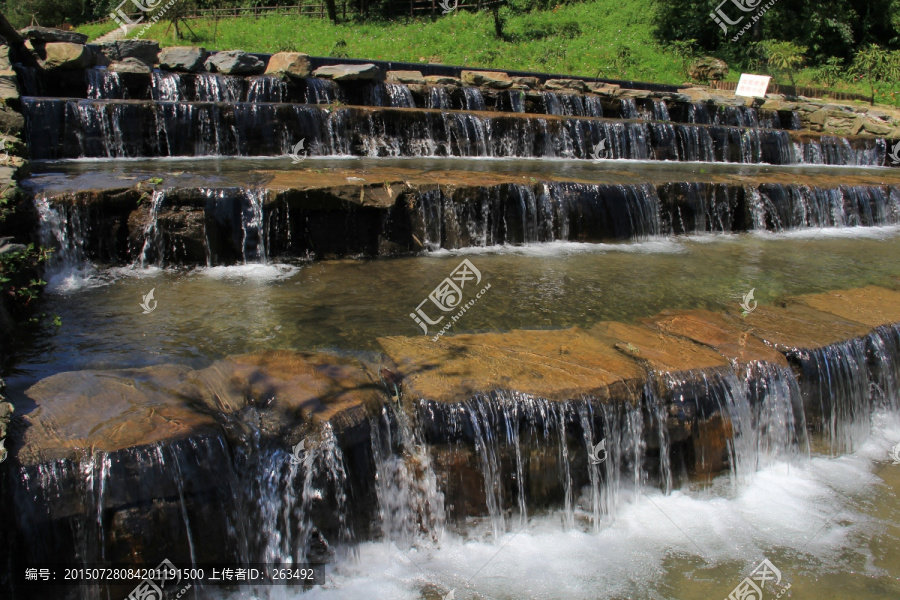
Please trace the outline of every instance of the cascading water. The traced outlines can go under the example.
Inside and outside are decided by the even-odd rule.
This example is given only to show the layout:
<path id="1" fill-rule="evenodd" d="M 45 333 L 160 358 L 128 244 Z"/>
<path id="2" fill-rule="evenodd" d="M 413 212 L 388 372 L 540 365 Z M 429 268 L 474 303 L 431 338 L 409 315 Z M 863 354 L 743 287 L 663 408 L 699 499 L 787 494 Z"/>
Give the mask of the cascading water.
<path id="1" fill-rule="evenodd" d="M 250 81 L 247 94 L 247 102 L 284 102 L 288 100 L 288 91 L 286 82 L 280 77 L 263 75 L 250 78 Z"/>
<path id="2" fill-rule="evenodd" d="M 94 99 L 128 99 L 127 90 L 123 87 L 118 73 L 110 71 L 102 67 L 85 70 L 87 82 L 87 98 Z"/>
<path id="3" fill-rule="evenodd" d="M 80 101 L 24 99 L 28 137 L 35 158 L 178 156 L 201 154 L 253 156 L 285 155 L 292 145 L 285 141 L 304 139 L 320 154 L 362 153 L 371 156 L 465 156 L 591 158 L 595 144 L 604 139 L 611 158 L 747 163 L 793 164 L 801 162 L 828 164 L 883 165 L 887 147 L 883 139 L 858 141 L 853 147 L 845 138 L 822 137 L 820 141 L 799 142 L 799 154 L 787 131 L 749 128 L 706 127 L 670 122 L 619 122 L 580 118 L 554 119 L 484 115 L 461 112 L 415 113 L 385 109 L 374 112 L 355 108 L 325 109 L 314 106 L 283 103 L 233 104 L 170 102 L 146 103 L 87 100 Z"/>
<path id="4" fill-rule="evenodd" d="M 480 90 L 474 87 L 464 87 L 463 90 L 465 102 L 464 110 L 475 111 L 482 111 L 486 110 L 485 102 Z"/>

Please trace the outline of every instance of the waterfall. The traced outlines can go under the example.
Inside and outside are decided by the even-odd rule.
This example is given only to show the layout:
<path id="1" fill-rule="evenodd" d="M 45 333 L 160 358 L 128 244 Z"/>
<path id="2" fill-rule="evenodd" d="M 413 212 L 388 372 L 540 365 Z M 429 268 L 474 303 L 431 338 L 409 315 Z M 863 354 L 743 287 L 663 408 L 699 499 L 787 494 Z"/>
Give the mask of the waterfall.
<path id="1" fill-rule="evenodd" d="M 208 73 L 199 73 L 195 76 L 195 100 L 202 102 L 241 102 L 244 96 L 243 90 L 246 80 L 242 77 Z"/>
<path id="2" fill-rule="evenodd" d="M 900 223 L 900 194 L 896 189 L 873 186 L 840 186 L 836 188 L 811 188 L 807 186 L 764 184 L 758 186 L 749 205 L 754 229 L 779 231 L 810 227 L 880 226 Z"/>
<path id="3" fill-rule="evenodd" d="M 464 87 L 463 91 L 465 103 L 465 110 L 474 111 L 484 111 L 486 108 L 480 89 L 473 87 Z"/>
<path id="4" fill-rule="evenodd" d="M 421 537 L 428 537 L 436 542 L 443 532 L 445 514 L 444 495 L 439 489 L 432 458 L 423 440 L 419 429 L 413 425 L 405 411 L 398 411 L 388 406 L 384 406 L 378 419 L 371 422 L 373 460 L 375 464 L 375 480 L 382 539 L 407 548 Z"/>
<path id="5" fill-rule="evenodd" d="M 365 104 L 371 106 L 382 107 L 415 108 L 415 103 L 412 94 L 406 85 L 392 83 L 376 82 L 367 87 Z"/>
<path id="6" fill-rule="evenodd" d="M 171 72 L 167 72 L 153 71 L 151 82 L 151 96 L 154 101 L 175 102 L 182 101 L 186 99 L 183 83 L 180 74 Z"/>
<path id="7" fill-rule="evenodd" d="M 78 204 L 51 204 L 46 197 L 38 196 L 34 201 L 39 220 L 39 234 L 41 245 L 55 250 L 46 269 L 48 280 L 89 267 L 84 246 L 90 238 L 90 220 Z"/>
<path id="8" fill-rule="evenodd" d="M 305 79 L 306 85 L 306 104 L 332 104 L 336 101 L 345 101 L 339 85 L 333 81 L 314 77 L 309 77 Z"/>
<path id="9" fill-rule="evenodd" d="M 635 121 L 621 122 L 584 118 L 550 119 L 536 117 L 448 112 L 436 113 L 362 109 L 351 107 L 328 109 L 290 103 L 134 102 L 110 100 L 50 100 L 26 98 L 23 103 L 30 146 L 34 158 L 118 157 L 208 155 L 283 156 L 298 139 L 305 139 L 318 155 L 360 154 L 370 156 L 445 156 L 591 158 L 595 143 L 605 139 L 610 158 L 746 163 L 791 164 L 802 162 L 853 165 L 883 165 L 887 150 L 885 140 L 853 140 L 828 136 L 796 144 L 785 130 L 692 125 L 683 123 Z"/>
<path id="10" fill-rule="evenodd" d="M 430 88 L 427 108 L 432 109 L 452 109 L 452 101 L 445 86 L 431 86 Z"/>
<path id="11" fill-rule="evenodd" d="M 414 234 L 427 249 L 538 243 L 560 240 L 583 241 L 598 241 L 604 239 L 645 239 L 661 234 L 660 201 L 653 185 L 612 185 L 551 182 L 536 187 L 518 184 L 486 189 L 460 203 L 458 198 L 444 197 L 439 189 L 416 194 Z"/>
<path id="12" fill-rule="evenodd" d="M 158 264 L 162 265 L 165 258 L 165 249 L 163 243 L 163 238 L 159 230 L 158 223 L 159 210 L 165 200 L 166 192 L 163 190 L 154 190 L 151 198 L 148 218 L 143 231 L 144 241 L 140 256 L 140 267 L 146 267 L 155 259 Z"/>
<path id="13" fill-rule="evenodd" d="M 92 99 L 128 99 L 127 90 L 122 86 L 118 72 L 109 71 L 104 66 L 85 70 L 85 75 L 87 82 L 87 98 Z"/>
<path id="14" fill-rule="evenodd" d="M 635 100 L 632 98 L 620 98 L 620 118 L 627 119 L 639 119 L 640 115 Z"/>
<path id="15" fill-rule="evenodd" d="M 652 100 L 652 119 L 658 121 L 670 121 L 670 117 L 667 105 L 664 101 L 656 99 Z"/>
<path id="16" fill-rule="evenodd" d="M 262 75 L 249 78 L 250 83 L 247 94 L 247 102 L 284 102 L 288 100 L 288 91 L 286 82 L 280 77 L 268 75 Z"/>

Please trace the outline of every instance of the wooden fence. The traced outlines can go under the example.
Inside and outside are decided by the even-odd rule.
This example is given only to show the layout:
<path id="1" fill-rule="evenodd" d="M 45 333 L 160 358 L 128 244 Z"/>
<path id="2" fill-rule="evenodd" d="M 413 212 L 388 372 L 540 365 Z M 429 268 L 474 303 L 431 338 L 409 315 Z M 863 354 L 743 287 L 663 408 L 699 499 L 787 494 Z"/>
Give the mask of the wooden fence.
<path id="1" fill-rule="evenodd" d="M 774 83 L 770 83 L 768 90 L 769 93 L 783 94 L 789 96 L 826 97 L 838 100 L 851 100 L 870 101 L 870 96 L 855 93 L 841 92 L 831 90 L 823 88 L 804 86 L 787 86 Z M 737 88 L 737 82 L 710 81 L 710 87 L 714 89 L 732 91 Z"/>

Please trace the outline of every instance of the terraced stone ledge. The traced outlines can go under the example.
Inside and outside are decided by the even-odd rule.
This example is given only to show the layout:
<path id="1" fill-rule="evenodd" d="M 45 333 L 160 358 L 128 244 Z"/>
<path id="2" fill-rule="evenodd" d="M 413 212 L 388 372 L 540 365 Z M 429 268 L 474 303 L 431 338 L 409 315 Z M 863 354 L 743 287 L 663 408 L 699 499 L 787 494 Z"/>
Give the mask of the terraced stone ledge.
<path id="1" fill-rule="evenodd" d="M 36 199 L 69 216 L 64 221 L 79 229 L 68 232 L 90 260 L 127 265 L 139 260 L 160 264 L 228 264 L 261 257 L 247 255 L 245 214 L 255 205 L 264 215 L 262 231 L 253 231 L 264 241 L 268 258 L 402 255 L 437 248 L 453 249 L 480 244 L 516 244 L 564 239 L 588 243 L 697 232 L 725 232 L 835 225 L 831 222 L 806 222 L 806 215 L 816 215 L 866 227 L 900 222 L 900 178 L 892 170 L 879 174 L 879 180 L 869 173 L 836 176 L 753 170 L 747 173 L 686 173 L 649 169 L 638 174 L 625 169 L 572 166 L 561 173 L 503 171 L 502 164 L 493 172 L 366 166 L 344 168 L 307 166 L 293 170 L 260 169 L 229 172 L 181 172 L 177 163 L 174 172 L 140 170 L 124 179 L 117 173 L 37 177 L 27 185 Z"/>
<path id="2" fill-rule="evenodd" d="M 524 483 L 531 511 L 560 505 L 567 492 L 559 473 L 566 473 L 571 490 L 590 483 L 584 448 L 586 426 L 597 436 L 604 431 L 604 416 L 624 410 L 644 411 L 644 437 L 653 478 L 653 456 L 667 450 L 676 476 L 707 478 L 729 467 L 728 444 L 734 427 L 720 405 L 723 386 L 734 385 L 734 373 L 751 385 L 767 367 L 794 370 L 800 377 L 808 427 L 815 430 L 828 422 L 832 411 L 845 411 L 850 399 L 830 392 L 852 393 L 856 384 L 900 382 L 900 290 L 869 287 L 788 298 L 780 306 L 760 306 L 749 315 L 692 310 L 665 312 L 637 323 L 600 322 L 587 329 L 533 330 L 445 336 L 435 343 L 428 337 L 390 337 L 379 340 L 385 354 L 379 362 L 284 350 L 232 357 L 198 370 L 171 364 L 113 371 L 85 371 L 56 374 L 31 387 L 14 422 L 9 468 L 21 470 L 23 485 L 15 494 L 42 508 L 29 517 L 31 531 L 46 535 L 46 547 L 59 550 L 76 545 L 79 519 L 95 524 L 98 508 L 103 516 L 106 559 L 139 557 L 153 547 L 189 560 L 185 531 L 169 531 L 190 520 L 197 561 L 225 560 L 235 549 L 222 529 L 233 488 L 257 469 L 280 471 L 281 466 L 255 462 L 269 456 L 289 458 L 292 446 L 303 440 L 307 451 L 323 460 L 340 449 L 357 530 L 367 536 L 376 511 L 373 450 L 389 431 L 412 466 L 416 444 L 427 443 L 452 525 L 485 512 L 498 491 L 486 486 L 478 448 L 489 425 L 518 429 L 527 466 Z M 326 539 L 339 540 L 343 525 L 330 504 L 312 514 L 315 527 Z M 863 360 L 858 373 L 842 370 L 840 349 L 848 345 L 892 361 Z M 85 472 L 99 473 L 114 484 L 99 498 Z M 27 487 L 43 477 L 54 481 L 51 495 Z M 412 424 L 422 437 L 404 438 L 402 421 Z M 515 464 L 516 456 L 504 449 L 497 464 Z M 513 481 L 503 481 L 507 500 L 515 497 Z M 659 416 L 645 413 L 659 402 Z M 821 373 L 829 356 L 832 373 Z M 173 523 L 161 530 L 151 523 Z M 562 428 L 547 430 L 551 420 Z"/>

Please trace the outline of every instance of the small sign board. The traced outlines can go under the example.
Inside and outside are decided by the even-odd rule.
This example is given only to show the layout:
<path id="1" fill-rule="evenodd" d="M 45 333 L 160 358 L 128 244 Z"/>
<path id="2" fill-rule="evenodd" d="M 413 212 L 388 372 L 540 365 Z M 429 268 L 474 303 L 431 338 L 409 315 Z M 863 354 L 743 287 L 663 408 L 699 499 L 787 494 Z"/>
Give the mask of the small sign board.
<path id="1" fill-rule="evenodd" d="M 754 75 L 742 73 L 737 87 L 735 91 L 735 95 L 740 96 L 755 97 L 764 98 L 771 78 L 770 76 Z"/>

